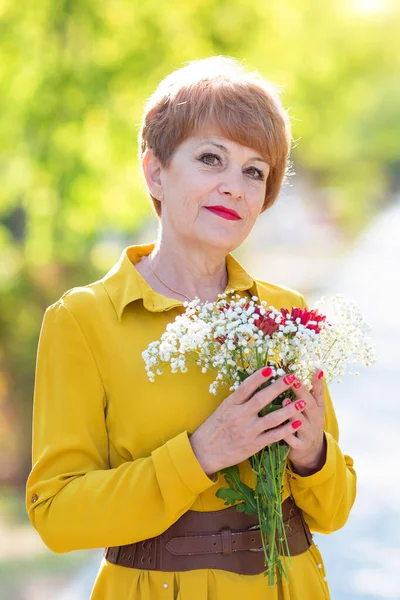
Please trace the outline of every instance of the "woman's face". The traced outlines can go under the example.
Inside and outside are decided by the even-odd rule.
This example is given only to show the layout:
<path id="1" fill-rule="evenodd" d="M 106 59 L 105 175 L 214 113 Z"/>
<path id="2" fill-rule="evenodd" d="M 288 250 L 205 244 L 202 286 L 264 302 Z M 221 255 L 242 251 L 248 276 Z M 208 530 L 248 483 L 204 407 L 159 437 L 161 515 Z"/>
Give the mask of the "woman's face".
<path id="1" fill-rule="evenodd" d="M 159 176 L 162 193 L 162 208 L 161 221 L 163 233 L 179 237 L 187 243 L 222 250 L 227 253 L 238 247 L 249 234 L 262 208 L 266 191 L 266 182 L 270 167 L 258 151 L 236 143 L 213 132 L 202 132 L 185 140 L 176 150 L 167 168 L 161 168 Z"/>

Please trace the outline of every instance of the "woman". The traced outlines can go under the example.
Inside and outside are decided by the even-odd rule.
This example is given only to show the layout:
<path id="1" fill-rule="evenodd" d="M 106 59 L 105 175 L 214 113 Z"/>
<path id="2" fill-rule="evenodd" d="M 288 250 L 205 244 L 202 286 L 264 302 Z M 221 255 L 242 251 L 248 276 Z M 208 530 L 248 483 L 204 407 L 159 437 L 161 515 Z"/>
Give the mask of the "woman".
<path id="1" fill-rule="evenodd" d="M 215 57 L 192 63 L 166 78 L 147 104 L 140 136 L 141 160 L 144 177 L 160 223 L 158 243 L 126 248 L 118 262 L 102 280 L 68 291 L 46 311 L 40 338 L 35 386 L 33 466 L 27 485 L 27 507 L 31 521 L 51 550 L 58 552 L 100 547 L 107 547 L 92 593 L 92 600 L 164 599 L 199 600 L 250 597 L 254 600 L 329 598 L 323 563 L 308 529 L 328 533 L 341 528 L 347 520 L 355 495 L 355 476 L 352 459 L 340 452 L 336 418 L 321 372 L 314 374 L 312 394 L 295 378 L 282 378 L 263 391 L 255 392 L 271 373 L 265 368 L 250 376 L 235 393 L 213 396 L 207 391 L 212 378 L 195 370 L 185 375 L 165 373 L 153 383 L 148 382 L 141 354 L 184 309 L 183 302 L 195 297 L 213 302 L 222 291 L 257 297 L 277 307 L 305 306 L 304 299 L 296 291 L 253 279 L 230 254 L 249 234 L 259 214 L 275 202 L 287 171 L 290 136 L 289 120 L 274 89 L 256 75 L 247 72 L 233 59 Z M 282 500 L 296 509 L 298 548 L 294 548 L 289 579 L 269 588 L 250 522 L 214 495 L 224 482 L 220 469 L 239 463 L 242 480 L 254 485 L 248 457 L 266 445 L 282 438 L 291 446 Z M 267 417 L 258 418 L 260 409 L 290 387 L 298 398 Z"/>

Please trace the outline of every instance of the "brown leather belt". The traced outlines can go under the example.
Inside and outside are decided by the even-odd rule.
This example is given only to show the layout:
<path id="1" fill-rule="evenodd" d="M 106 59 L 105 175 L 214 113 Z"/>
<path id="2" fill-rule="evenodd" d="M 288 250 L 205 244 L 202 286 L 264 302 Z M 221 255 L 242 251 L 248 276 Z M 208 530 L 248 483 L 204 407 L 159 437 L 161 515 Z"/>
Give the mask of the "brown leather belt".
<path id="1" fill-rule="evenodd" d="M 263 573 L 266 569 L 262 548 L 260 530 L 256 529 L 258 521 L 255 515 L 250 516 L 236 511 L 236 506 L 218 511 L 204 512 L 188 511 L 163 533 L 155 537 L 123 546 L 105 548 L 105 558 L 113 564 L 132 568 L 148 570 L 172 571 L 176 572 L 199 569 L 220 569 L 248 575 Z M 283 502 L 282 509 L 285 524 L 290 555 L 293 556 L 305 552 L 312 543 L 312 537 L 301 511 L 291 497 Z"/>

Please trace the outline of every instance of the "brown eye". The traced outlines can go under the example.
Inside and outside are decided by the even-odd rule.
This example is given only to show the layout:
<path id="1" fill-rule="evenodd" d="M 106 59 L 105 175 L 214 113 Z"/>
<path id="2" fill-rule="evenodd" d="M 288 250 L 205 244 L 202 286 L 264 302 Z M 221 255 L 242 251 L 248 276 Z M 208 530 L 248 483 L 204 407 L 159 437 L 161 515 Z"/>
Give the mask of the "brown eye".
<path id="1" fill-rule="evenodd" d="M 204 153 L 199 159 L 200 161 L 208 165 L 212 166 L 216 166 L 221 163 L 221 160 L 219 156 L 213 153 Z"/>
<path id="2" fill-rule="evenodd" d="M 246 172 L 253 178 L 262 181 L 265 179 L 264 174 L 261 170 L 254 167 L 250 167 Z"/>

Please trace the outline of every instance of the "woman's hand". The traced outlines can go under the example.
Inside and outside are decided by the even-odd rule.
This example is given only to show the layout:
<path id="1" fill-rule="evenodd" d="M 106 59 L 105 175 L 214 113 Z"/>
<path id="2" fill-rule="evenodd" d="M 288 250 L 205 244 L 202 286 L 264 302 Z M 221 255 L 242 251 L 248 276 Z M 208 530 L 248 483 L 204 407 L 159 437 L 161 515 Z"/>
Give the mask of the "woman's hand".
<path id="1" fill-rule="evenodd" d="M 322 381 L 323 371 L 318 371 L 314 373 L 312 380 L 312 389 L 310 393 L 299 381 L 294 382 L 292 388 L 297 398 L 301 398 L 307 402 L 307 405 L 303 412 L 302 419 L 303 423 L 298 432 L 291 433 L 283 439 L 292 447 L 289 453 L 289 459 L 295 472 L 302 476 L 310 475 L 320 470 L 325 463 L 326 457 L 326 440 L 324 432 L 324 420 L 325 410 L 323 380 Z M 291 403 L 291 400 L 285 400 L 283 404 L 288 407 Z"/>
<path id="2" fill-rule="evenodd" d="M 190 437 L 192 447 L 197 458 L 206 474 L 210 475 L 222 469 L 242 462 L 269 444 L 283 439 L 290 440 L 290 446 L 295 439 L 292 435 L 294 431 L 301 429 L 302 425 L 299 416 L 306 406 L 306 401 L 291 402 L 286 406 L 259 418 L 258 413 L 278 396 L 292 386 L 296 379 L 292 374 L 279 379 L 268 387 L 256 392 L 257 389 L 271 377 L 271 371 L 268 367 L 254 373 L 243 382 L 234 393 L 228 396 L 201 426 Z"/>

